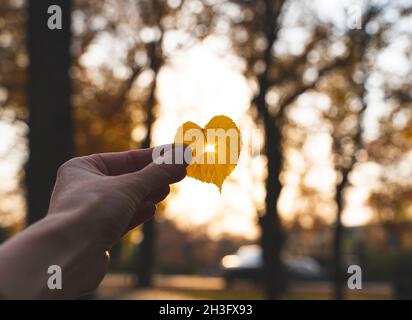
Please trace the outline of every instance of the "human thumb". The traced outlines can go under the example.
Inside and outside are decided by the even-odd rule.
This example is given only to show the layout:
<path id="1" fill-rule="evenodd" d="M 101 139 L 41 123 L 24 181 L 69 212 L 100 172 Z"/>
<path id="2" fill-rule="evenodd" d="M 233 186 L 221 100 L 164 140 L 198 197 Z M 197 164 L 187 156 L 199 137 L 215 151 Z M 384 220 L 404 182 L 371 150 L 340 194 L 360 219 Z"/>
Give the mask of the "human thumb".
<path id="1" fill-rule="evenodd" d="M 175 183 L 183 179 L 186 175 L 186 168 L 192 157 L 192 153 L 191 149 L 183 145 L 174 145 L 171 149 L 167 151 L 162 155 L 153 160 L 151 163 L 139 171 L 123 175 L 122 176 L 123 179 L 127 179 L 132 185 L 141 201 L 143 199 L 152 192 L 157 190 L 169 184 Z"/>

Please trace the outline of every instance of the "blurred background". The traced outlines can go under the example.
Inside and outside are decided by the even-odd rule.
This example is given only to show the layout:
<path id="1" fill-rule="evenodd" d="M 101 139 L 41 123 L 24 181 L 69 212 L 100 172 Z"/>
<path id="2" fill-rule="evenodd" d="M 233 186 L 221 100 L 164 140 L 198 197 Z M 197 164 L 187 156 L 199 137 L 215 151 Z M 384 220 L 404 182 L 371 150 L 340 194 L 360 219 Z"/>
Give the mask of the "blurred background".
<path id="1" fill-rule="evenodd" d="M 218 113 L 228 115 L 239 125 L 246 142 L 237 168 L 225 183 L 221 195 L 215 186 L 186 179 L 173 187 L 171 196 L 159 206 L 156 218 L 128 234 L 111 252 L 111 270 L 97 291 L 87 298 L 102 299 L 382 299 L 412 298 L 412 5 L 410 1 L 244 0 L 46 0 L 40 1 L 2 0 L 0 4 L 0 243 L 45 215 L 58 166 L 71 157 L 94 153 L 142 148 L 172 142 L 176 130 L 184 121 L 191 120 L 202 126 Z M 62 9 L 62 30 L 47 30 L 48 6 L 57 4 Z M 360 265 L 362 272 L 362 290 L 349 290 L 347 284 L 349 265 Z M 257 134 L 261 142 L 257 151 L 247 143 L 251 133 Z"/>

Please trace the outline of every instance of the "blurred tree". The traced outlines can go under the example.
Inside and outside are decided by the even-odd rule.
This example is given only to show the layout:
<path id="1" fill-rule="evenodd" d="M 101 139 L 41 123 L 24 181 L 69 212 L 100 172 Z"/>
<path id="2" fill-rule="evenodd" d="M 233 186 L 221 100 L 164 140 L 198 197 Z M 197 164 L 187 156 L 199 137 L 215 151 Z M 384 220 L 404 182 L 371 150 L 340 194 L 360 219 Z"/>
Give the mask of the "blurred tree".
<path id="1" fill-rule="evenodd" d="M 374 73 L 378 68 L 376 56 L 390 45 L 386 37 L 386 32 L 391 29 L 392 24 L 385 20 L 383 16 L 385 11 L 388 7 L 376 7 L 369 4 L 366 8 L 363 16 L 361 28 L 349 31 L 347 44 L 349 64 L 342 70 L 340 75 L 333 75 L 325 86 L 329 86 L 329 94 L 333 107 L 328 110 L 327 118 L 330 122 L 332 130 L 334 161 L 335 159 L 335 169 L 338 174 L 338 182 L 336 186 L 335 197 L 337 212 L 334 245 L 334 265 L 335 299 L 342 299 L 344 295 L 344 274 L 347 270 L 343 270 L 342 244 L 343 228 L 341 219 L 345 204 L 345 192 L 350 185 L 350 176 L 358 162 L 366 160 L 367 154 L 364 148 L 363 136 L 364 116 L 368 106 L 368 91 L 367 87 L 369 75 Z M 401 17 L 409 11 L 399 9 Z"/>
<path id="2" fill-rule="evenodd" d="M 358 157 L 362 157 L 361 142 L 361 124 L 366 107 L 365 96 L 366 75 L 373 69 L 373 58 L 385 44 L 384 32 L 388 27 L 388 22 L 384 19 L 378 19 L 382 8 L 376 8 L 370 4 L 366 5 L 360 29 L 337 30 L 333 25 L 328 25 L 317 20 L 306 13 L 299 26 L 304 25 L 311 33 L 300 54 L 282 54 L 282 40 L 280 35 L 288 29 L 284 17 L 291 8 L 297 10 L 296 4 L 301 5 L 301 2 L 265 1 L 257 1 L 252 4 L 241 1 L 233 1 L 243 4 L 244 19 L 235 25 L 233 37 L 235 45 L 247 62 L 247 74 L 257 85 L 257 92 L 254 101 L 258 115 L 258 119 L 262 120 L 266 143 L 265 151 L 268 161 L 268 174 L 266 182 L 266 210 L 261 218 L 262 242 L 265 263 L 266 291 L 268 297 L 276 297 L 281 287 L 282 274 L 272 270 L 281 270 L 279 254 L 282 246 L 282 230 L 276 205 L 280 195 L 284 147 L 283 140 L 285 124 L 289 121 L 286 109 L 302 94 L 318 87 L 322 91 L 324 87 L 331 87 L 329 94 L 336 103 L 332 111 L 334 120 L 332 124 L 333 148 L 336 169 L 340 177 L 339 182 L 336 187 L 335 197 L 337 212 L 334 246 L 335 282 L 335 294 L 338 299 L 342 297 L 342 280 L 340 270 L 342 264 L 341 251 L 343 196 L 349 177 Z M 343 44 L 344 49 L 340 54 L 337 48 Z M 327 75 L 332 75 L 324 81 L 319 81 Z M 247 34 L 243 37 L 238 36 L 242 31 Z M 369 48 L 367 60 L 363 58 Z"/>
<path id="3" fill-rule="evenodd" d="M 375 7 L 369 7 L 362 19 L 362 25 L 360 29 L 353 29 L 348 32 L 346 43 L 348 62 L 347 66 L 331 76 L 325 84 L 327 93 L 331 100 L 332 106 L 325 115 L 331 125 L 332 145 L 332 151 L 334 156 L 335 170 L 338 174 L 338 180 L 335 193 L 336 211 L 335 230 L 333 250 L 335 300 L 344 299 L 344 276 L 342 250 L 342 238 L 343 234 L 342 215 L 344 207 L 344 193 L 349 183 L 349 178 L 358 158 L 362 156 L 362 130 L 363 116 L 367 108 L 365 87 L 368 72 L 364 56 L 368 49 L 372 36 L 365 31 L 365 27 L 379 12 Z"/>
<path id="4" fill-rule="evenodd" d="M 235 47 L 247 63 L 246 76 L 256 83 L 256 92 L 253 103 L 257 112 L 257 119 L 261 121 L 265 139 L 265 146 L 264 150 L 268 163 L 267 169 L 265 211 L 260 217 L 261 235 L 261 243 L 263 251 L 265 283 L 264 284 L 266 295 L 269 299 L 278 298 L 284 286 L 285 277 L 282 272 L 282 265 L 280 256 L 284 240 L 284 236 L 277 206 L 282 187 L 281 178 L 283 163 L 283 127 L 287 120 L 286 109 L 302 94 L 314 88 L 321 78 L 333 70 L 343 66 L 347 63 L 347 59 L 331 56 L 326 56 L 313 63 L 308 57 L 325 39 L 327 35 L 327 26 L 314 25 L 310 20 L 311 25 L 307 27 L 310 32 L 310 36 L 300 54 L 284 54 L 277 52 L 276 48 L 284 39 L 279 40 L 279 35 L 282 28 L 287 30 L 288 26 L 283 26 L 285 13 L 293 5 L 294 1 L 280 1 L 262 0 L 253 2 L 241 1 L 233 1 L 233 3 L 242 6 L 243 18 L 233 20 L 232 37 Z M 307 71 L 313 71 L 314 77 L 308 77 Z"/>
<path id="5" fill-rule="evenodd" d="M 0 100 L 0 117 L 2 120 L 8 109 L 13 109 L 15 112 L 14 120 L 26 121 L 26 96 L 24 91 L 26 84 L 26 73 L 27 61 L 25 41 L 26 37 L 24 26 L 26 16 L 25 13 L 26 8 L 22 4 L 18 4 L 11 0 L 3 1 L 0 7 Z"/>
<path id="6" fill-rule="evenodd" d="M 390 182 L 384 179 L 380 181 L 382 185 L 379 189 L 375 189 L 371 194 L 369 198 L 369 202 L 375 213 L 374 221 L 380 224 L 384 228 L 386 235 L 386 246 L 389 250 L 398 251 L 404 249 L 402 238 L 402 230 L 411 222 L 412 198 L 412 187 L 398 182 Z"/>
<path id="7" fill-rule="evenodd" d="M 142 148 L 149 148 L 151 145 L 151 131 L 155 118 L 156 95 L 157 81 L 157 76 L 160 69 L 164 63 L 164 57 L 162 47 L 162 41 L 165 31 L 161 20 L 170 11 L 167 3 L 159 1 L 142 2 L 144 13 L 142 16 L 147 27 L 155 29 L 159 34 L 156 39 L 148 44 L 149 67 L 154 74 L 153 79 L 150 85 L 148 98 L 144 107 L 146 115 L 145 122 L 146 133 L 142 142 Z M 153 273 L 155 256 L 155 220 L 151 219 L 143 225 L 143 238 L 139 248 L 139 257 L 137 261 L 137 270 L 138 287 L 144 287 L 151 286 L 153 281 L 152 277 Z"/>
<path id="8" fill-rule="evenodd" d="M 177 31 L 179 27 L 179 19 L 184 19 L 185 15 L 194 21 L 185 28 L 196 30 L 196 26 L 202 25 L 207 29 L 202 21 L 207 21 L 208 11 L 206 7 L 200 3 L 193 1 L 178 1 L 174 4 L 170 2 L 162 0 L 157 0 L 153 1 L 137 1 L 142 13 L 141 15 L 144 27 L 155 32 L 156 36 L 152 40 L 147 43 L 147 51 L 149 62 L 148 68 L 152 71 L 153 78 L 149 86 L 147 99 L 143 107 L 146 113 L 144 124 L 146 131 L 140 147 L 147 148 L 151 146 L 151 138 L 152 126 L 155 120 L 155 115 L 157 104 L 156 94 L 158 73 L 167 60 L 167 55 L 164 51 L 164 37 L 168 35 L 167 32 Z M 147 287 L 152 285 L 153 277 L 155 254 L 155 240 L 156 236 L 155 223 L 155 219 L 151 219 L 143 225 L 143 238 L 139 248 L 139 258 L 137 261 L 137 278 L 139 287 Z M 190 31 L 191 35 L 199 39 L 205 37 L 207 33 L 205 30 L 202 34 L 197 34 Z M 195 7 L 189 7 L 196 3 L 201 6 L 197 8 Z M 195 13 L 197 17 L 190 17 Z"/>
<path id="9" fill-rule="evenodd" d="M 162 64 L 161 39 L 159 21 L 153 23 L 158 11 L 153 9 L 156 3 L 147 1 L 89 1 L 77 0 L 74 15 L 74 28 L 75 32 L 74 47 L 76 59 L 72 73 L 75 84 L 74 98 L 76 110 L 76 145 L 78 154 L 87 154 L 97 152 L 128 150 L 137 146 L 144 148 L 151 147 L 151 128 L 154 120 L 156 81 L 157 74 Z M 144 265 L 137 266 L 138 282 L 140 286 L 150 285 L 154 254 L 153 248 L 154 222 L 152 221 L 142 229 L 145 239 L 139 249 L 144 258 Z M 107 55 L 97 66 L 88 58 L 95 54 Z M 112 51 L 110 43 L 119 48 Z"/>
<path id="10" fill-rule="evenodd" d="M 27 128 L 26 124 L 27 119 L 26 100 L 26 76 L 27 60 L 25 40 L 26 36 L 25 29 L 26 9 L 23 3 L 10 0 L 8 1 L 3 1 L 0 6 L 0 123 L 10 127 L 15 133 L 9 141 L 2 137 L 3 148 L 0 154 L 0 167 L 11 161 L 19 166 L 26 161 L 26 144 Z M 2 179 L 7 180 L 7 183 L 0 186 L 0 226 L 13 226 L 17 223 L 20 229 L 24 224 L 24 192 L 21 186 L 24 177 L 23 170 L 16 168 L 17 169 L 13 176 L 13 170 L 7 170 L 7 176 L 2 176 Z M 10 203 L 16 204 L 10 207 Z"/>
<path id="11" fill-rule="evenodd" d="M 74 48 L 76 59 L 72 73 L 75 80 L 75 90 L 74 99 L 76 110 L 76 146 L 80 154 L 95 152 L 123 150 L 138 146 L 144 148 L 150 147 L 152 126 L 156 119 L 157 103 L 156 95 L 158 74 L 174 50 L 183 49 L 194 44 L 196 40 L 205 37 L 208 32 L 207 24 L 212 20 L 210 6 L 191 0 L 171 2 L 162 0 L 150 1 L 131 1 L 127 0 L 117 1 L 91 1 L 77 0 L 74 15 Z M 151 219 L 143 227 L 143 239 L 138 249 L 140 258 L 136 267 L 138 286 L 151 286 L 154 261 L 155 220 Z M 186 37 L 182 40 L 175 41 L 174 32 L 183 32 Z M 93 58 L 100 55 L 104 57 L 102 63 L 96 63 Z"/>
<path id="12" fill-rule="evenodd" d="M 74 44 L 76 60 L 72 73 L 75 80 L 76 132 L 77 152 L 83 154 L 97 152 L 126 150 L 137 146 L 145 148 L 150 146 L 151 129 L 154 119 L 156 80 L 157 74 L 162 64 L 162 54 L 159 45 L 161 37 L 158 29 L 159 23 L 152 25 L 157 11 L 153 9 L 154 3 L 146 1 L 85 1 L 77 0 L 74 15 L 74 23 L 75 37 Z M 153 265 L 153 221 L 144 228 L 145 239 L 140 247 L 140 252 L 145 255 L 144 264 L 137 267 L 139 285 L 150 285 Z M 86 57 L 105 53 L 109 55 L 97 67 Z M 114 43 L 120 48 L 112 51 L 106 42 Z M 142 81 L 138 84 L 139 76 Z"/>
<path id="13" fill-rule="evenodd" d="M 367 87 L 373 87 L 369 82 L 370 74 L 376 79 L 376 73 L 378 69 L 377 56 L 389 47 L 391 40 L 386 36 L 396 22 L 386 20 L 385 15 L 387 7 L 375 7 L 369 4 L 364 9 L 364 13 L 360 20 L 362 22 L 359 29 L 347 30 L 345 35 L 334 38 L 330 36 L 327 42 L 322 45 L 324 51 L 340 46 L 343 48 L 341 56 L 347 61 L 343 68 L 337 69 L 317 85 L 318 94 L 328 94 L 330 105 L 323 114 L 327 124 L 326 130 L 330 133 L 332 140 L 332 151 L 334 163 L 334 170 L 338 173 L 335 188 L 336 218 L 335 222 L 333 252 L 335 298 L 343 299 L 344 263 L 342 257 L 342 242 L 343 228 L 341 219 L 347 197 L 344 192 L 351 186 L 350 176 L 356 167 L 368 158 L 363 146 L 363 133 L 364 117 L 367 107 L 367 100 L 372 100 Z M 317 190 L 312 190 L 302 183 L 300 193 L 301 197 L 305 198 L 306 208 L 312 208 L 313 213 L 321 214 L 322 207 L 318 208 L 320 196 L 315 194 L 321 192 Z M 407 10 L 399 10 L 396 6 L 387 11 L 394 10 L 399 11 L 401 16 L 407 13 Z M 296 127 L 288 135 L 300 137 L 296 132 Z M 388 151 L 378 146 L 375 150 L 386 152 Z M 299 128 L 308 132 L 308 128 Z"/>
<path id="14" fill-rule="evenodd" d="M 69 76 L 69 70 L 71 62 L 70 51 L 71 29 L 71 0 L 52 1 L 47 0 L 39 2 L 29 1 L 28 6 L 28 16 L 27 29 L 29 65 L 28 72 L 29 77 L 28 82 L 29 136 L 29 147 L 30 153 L 26 173 L 26 179 L 28 206 L 28 215 L 27 220 L 29 224 L 39 220 L 47 213 L 50 196 L 58 167 L 73 155 L 73 147 L 70 94 L 71 88 Z M 52 5 L 59 5 L 62 10 L 62 30 L 49 30 L 47 23 L 49 17 L 48 8 Z"/>
<path id="15" fill-rule="evenodd" d="M 380 166 L 380 174 L 378 183 L 374 186 L 369 196 L 369 203 L 374 213 L 374 222 L 382 225 L 386 231 L 388 247 L 394 250 L 402 249 L 401 229 L 412 219 L 411 209 L 412 207 L 411 198 L 412 186 L 411 182 L 412 172 L 409 165 L 410 161 L 412 144 L 412 108 L 412 71 L 409 67 L 401 78 L 394 72 L 387 72 L 383 73 L 385 81 L 384 85 L 385 95 L 385 101 L 390 111 L 381 117 L 379 125 L 379 135 L 366 145 L 369 158 Z M 408 60 L 412 59 L 412 41 L 409 42 L 404 51 Z M 406 17 L 412 13 L 411 9 L 405 9 L 400 15 Z M 406 34 L 410 37 L 411 31 Z"/>

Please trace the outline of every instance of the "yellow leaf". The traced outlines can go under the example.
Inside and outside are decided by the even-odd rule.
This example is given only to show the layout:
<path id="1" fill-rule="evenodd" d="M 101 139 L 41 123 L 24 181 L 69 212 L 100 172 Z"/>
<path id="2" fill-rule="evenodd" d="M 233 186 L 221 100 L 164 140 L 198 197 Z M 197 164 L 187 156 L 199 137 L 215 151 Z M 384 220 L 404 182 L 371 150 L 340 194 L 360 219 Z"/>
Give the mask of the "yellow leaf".
<path id="1" fill-rule="evenodd" d="M 187 122 L 178 128 L 175 138 L 175 143 L 184 144 L 189 145 L 193 151 L 193 159 L 191 163 L 187 168 L 187 175 L 203 182 L 215 184 L 221 191 L 224 180 L 229 176 L 236 166 L 241 149 L 241 135 L 240 131 L 232 119 L 226 116 L 220 115 L 212 118 L 207 125 L 203 128 L 192 122 Z"/>

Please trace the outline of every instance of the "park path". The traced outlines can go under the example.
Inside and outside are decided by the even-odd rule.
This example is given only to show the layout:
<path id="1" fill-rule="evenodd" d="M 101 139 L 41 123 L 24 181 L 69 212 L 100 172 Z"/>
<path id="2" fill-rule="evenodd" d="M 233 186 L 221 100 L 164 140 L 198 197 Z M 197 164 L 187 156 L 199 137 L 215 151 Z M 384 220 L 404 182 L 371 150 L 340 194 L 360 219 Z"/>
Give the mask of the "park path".
<path id="1" fill-rule="evenodd" d="M 152 289 L 143 289 L 133 290 L 127 293 L 125 293 L 117 297 L 117 299 L 122 300 L 195 300 L 197 299 L 188 294 L 174 292 L 158 288 L 154 288 Z"/>
<path id="2" fill-rule="evenodd" d="M 183 275 L 171 275 L 165 276 L 157 275 L 155 278 L 155 287 L 146 289 L 137 289 L 134 287 L 135 279 L 132 275 L 122 274 L 108 274 L 96 292 L 99 299 L 115 299 L 138 300 L 168 300 L 197 299 L 189 293 L 200 290 L 220 291 L 225 289 L 224 281 L 218 277 Z M 289 288 L 289 293 L 293 296 L 299 297 L 300 296 L 332 296 L 333 289 L 330 283 L 325 281 L 320 282 L 296 283 L 292 283 Z M 389 299 L 393 296 L 391 288 L 389 284 L 381 283 L 366 283 L 361 291 L 350 293 L 356 297 L 360 298 L 364 297 L 382 299 Z M 239 286 L 233 290 L 248 290 Z"/>
<path id="3" fill-rule="evenodd" d="M 208 283 L 207 279 L 202 279 L 199 277 L 193 277 L 195 278 L 190 280 L 191 276 L 181 278 L 178 276 L 169 277 L 157 276 L 155 279 L 155 283 L 157 287 L 145 289 L 135 289 L 134 286 L 135 281 L 134 276 L 122 274 L 108 274 L 105 278 L 97 290 L 97 295 L 99 299 L 132 300 L 195 300 L 196 298 L 184 293 L 177 293 L 160 287 L 185 288 L 197 288 L 205 286 L 209 288 L 216 289 L 216 284 L 219 285 L 216 281 L 214 282 Z"/>
<path id="4" fill-rule="evenodd" d="M 165 276 L 159 275 L 155 277 L 155 287 L 148 289 L 137 289 L 123 294 L 118 297 L 118 299 L 134 300 L 196 300 L 198 299 L 187 293 L 179 293 L 172 291 L 166 289 L 168 288 L 190 290 L 192 289 L 197 290 L 201 289 L 204 290 L 222 290 L 224 287 L 224 281 L 218 277 L 205 277 L 189 275 L 181 275 Z"/>

